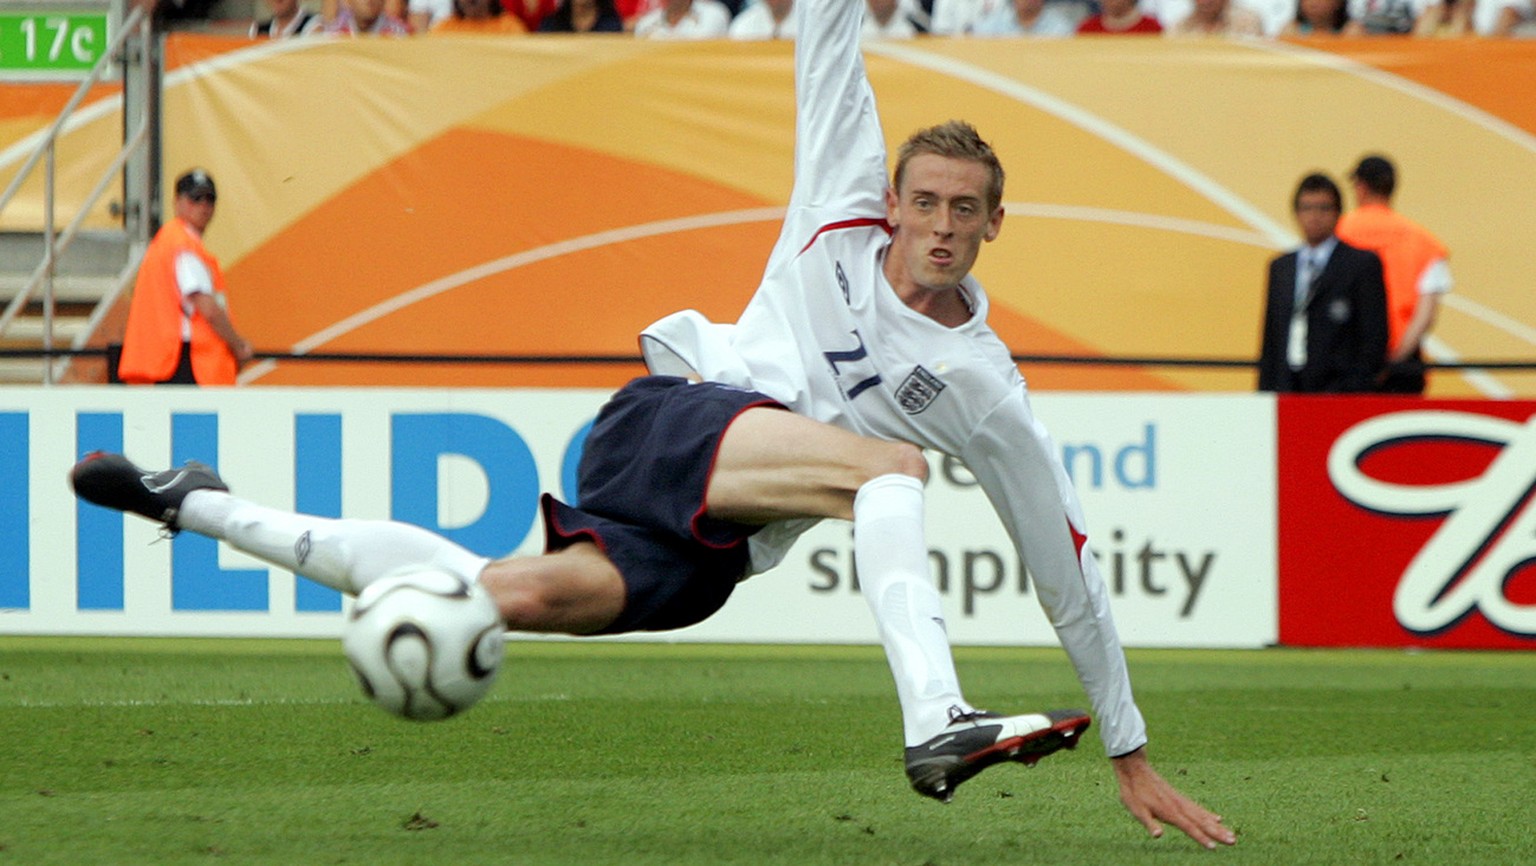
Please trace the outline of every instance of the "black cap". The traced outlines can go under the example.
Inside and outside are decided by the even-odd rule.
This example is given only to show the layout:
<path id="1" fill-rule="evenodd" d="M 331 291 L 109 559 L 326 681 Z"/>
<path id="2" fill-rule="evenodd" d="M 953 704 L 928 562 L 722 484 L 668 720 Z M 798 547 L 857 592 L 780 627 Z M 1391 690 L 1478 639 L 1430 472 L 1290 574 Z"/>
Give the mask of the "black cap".
<path id="1" fill-rule="evenodd" d="M 216 188 L 213 180 L 207 172 L 200 168 L 194 168 L 181 175 L 175 182 L 175 192 L 177 196 L 197 197 L 203 195 L 217 197 Z"/>

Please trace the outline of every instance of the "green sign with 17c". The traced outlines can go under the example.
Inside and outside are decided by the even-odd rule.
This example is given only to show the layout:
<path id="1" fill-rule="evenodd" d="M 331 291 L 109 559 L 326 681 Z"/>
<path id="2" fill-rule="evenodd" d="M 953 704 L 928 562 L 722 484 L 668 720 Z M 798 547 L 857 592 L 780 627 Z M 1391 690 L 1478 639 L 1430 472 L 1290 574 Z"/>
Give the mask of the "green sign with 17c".
<path id="1" fill-rule="evenodd" d="M 59 73 L 82 73 L 90 70 L 109 45 L 107 13 L 0 12 L 0 74 L 16 72 Z"/>

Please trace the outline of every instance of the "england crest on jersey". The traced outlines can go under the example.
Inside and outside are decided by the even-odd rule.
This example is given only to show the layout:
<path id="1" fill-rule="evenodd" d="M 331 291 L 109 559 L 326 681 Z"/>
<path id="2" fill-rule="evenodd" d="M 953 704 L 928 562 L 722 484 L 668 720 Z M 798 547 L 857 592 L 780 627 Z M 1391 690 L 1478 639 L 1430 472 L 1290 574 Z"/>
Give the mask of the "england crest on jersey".
<path id="1" fill-rule="evenodd" d="M 919 414 L 928 408 L 946 386 L 943 381 L 919 365 L 912 372 L 903 382 L 896 392 L 896 399 L 903 411 L 910 415 Z"/>

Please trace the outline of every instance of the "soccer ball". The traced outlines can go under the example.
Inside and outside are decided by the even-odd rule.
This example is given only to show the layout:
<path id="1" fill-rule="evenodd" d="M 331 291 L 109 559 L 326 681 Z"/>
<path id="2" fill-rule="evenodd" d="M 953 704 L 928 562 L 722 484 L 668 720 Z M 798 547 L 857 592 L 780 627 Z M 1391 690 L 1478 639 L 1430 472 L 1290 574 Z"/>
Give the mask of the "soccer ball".
<path id="1" fill-rule="evenodd" d="M 412 720 L 427 721 L 445 718 L 468 709 L 488 692 L 494 681 L 504 654 L 504 627 L 494 601 L 483 587 L 440 570 L 420 569 L 384 577 L 366 587 L 358 596 L 343 633 L 343 650 L 365 694 L 386 710 Z"/>

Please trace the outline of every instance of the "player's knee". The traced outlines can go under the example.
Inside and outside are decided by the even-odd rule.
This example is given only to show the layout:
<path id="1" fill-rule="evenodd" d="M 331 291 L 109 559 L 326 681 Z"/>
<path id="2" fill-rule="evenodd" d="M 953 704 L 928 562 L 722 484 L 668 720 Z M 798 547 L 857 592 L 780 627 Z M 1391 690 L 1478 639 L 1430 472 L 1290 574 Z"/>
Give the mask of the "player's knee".
<path id="1" fill-rule="evenodd" d="M 556 554 L 504 560 L 494 563 L 481 574 L 481 582 L 490 590 L 509 629 L 516 631 L 586 634 L 599 630 L 613 621 L 623 609 L 625 593 L 622 579 L 612 564 L 589 544 L 579 543 Z"/>
<path id="2" fill-rule="evenodd" d="M 874 464 L 871 468 L 870 478 L 891 474 L 908 475 L 926 483 L 928 476 L 928 464 L 920 448 L 909 443 L 899 442 L 884 442 L 878 452 Z"/>

